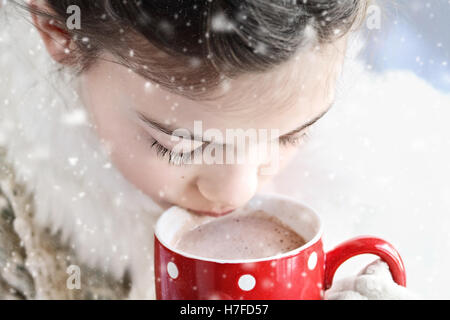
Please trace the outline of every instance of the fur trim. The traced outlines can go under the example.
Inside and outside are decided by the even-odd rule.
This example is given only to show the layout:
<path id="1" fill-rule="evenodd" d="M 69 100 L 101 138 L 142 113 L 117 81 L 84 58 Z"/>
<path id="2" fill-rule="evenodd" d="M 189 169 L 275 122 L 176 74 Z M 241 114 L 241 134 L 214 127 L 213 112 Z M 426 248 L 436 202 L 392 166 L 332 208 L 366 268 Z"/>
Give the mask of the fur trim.
<path id="1" fill-rule="evenodd" d="M 158 205 L 126 180 L 110 161 L 107 153 L 96 135 L 77 94 L 77 78 L 66 70 L 57 70 L 57 65 L 48 55 L 35 28 L 30 23 L 30 17 L 21 15 L 11 5 L 7 4 L 0 12 L 0 69 L 2 73 L 0 80 L 0 94 L 2 106 L 0 110 L 0 144 L 7 149 L 7 161 L 13 165 L 19 182 L 26 184 L 28 191 L 34 193 L 35 206 L 34 221 L 38 226 L 51 228 L 52 233 L 60 232 L 64 242 L 70 244 L 82 262 L 91 267 L 98 268 L 120 279 L 129 270 L 132 283 L 142 286 L 132 289 L 132 296 L 144 298 L 153 296 L 153 264 L 153 226 L 161 211 Z M 20 43 L 14 36 L 20 35 Z"/>

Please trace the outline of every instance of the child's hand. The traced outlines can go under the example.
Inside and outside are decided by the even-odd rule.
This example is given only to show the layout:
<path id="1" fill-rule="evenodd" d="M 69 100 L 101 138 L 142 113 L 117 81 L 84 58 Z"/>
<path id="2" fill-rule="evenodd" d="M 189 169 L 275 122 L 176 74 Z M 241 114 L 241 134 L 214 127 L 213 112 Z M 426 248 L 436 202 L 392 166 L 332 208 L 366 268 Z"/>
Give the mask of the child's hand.
<path id="1" fill-rule="evenodd" d="M 407 288 L 400 286 L 394 282 L 390 273 L 388 265 L 380 259 L 366 266 L 356 277 L 351 277 L 336 281 L 330 289 L 325 292 L 325 300 L 405 300 L 420 299 L 417 295 L 409 291 Z"/>

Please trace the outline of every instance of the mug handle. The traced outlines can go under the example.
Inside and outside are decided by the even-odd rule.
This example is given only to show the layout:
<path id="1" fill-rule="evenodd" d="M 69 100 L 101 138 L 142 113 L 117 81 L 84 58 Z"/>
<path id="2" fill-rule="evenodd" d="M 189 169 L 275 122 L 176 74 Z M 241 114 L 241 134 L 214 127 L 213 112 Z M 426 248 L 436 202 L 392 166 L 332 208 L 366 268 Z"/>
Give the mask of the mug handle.
<path id="1" fill-rule="evenodd" d="M 373 254 L 377 255 L 388 264 L 390 271 L 395 282 L 400 285 L 406 287 L 406 274 L 403 262 L 397 250 L 388 242 L 379 238 L 367 236 L 360 236 L 347 241 L 339 245 L 327 253 L 326 252 L 324 283 L 325 290 L 330 288 L 336 271 L 342 263 L 354 256 L 362 254 Z"/>

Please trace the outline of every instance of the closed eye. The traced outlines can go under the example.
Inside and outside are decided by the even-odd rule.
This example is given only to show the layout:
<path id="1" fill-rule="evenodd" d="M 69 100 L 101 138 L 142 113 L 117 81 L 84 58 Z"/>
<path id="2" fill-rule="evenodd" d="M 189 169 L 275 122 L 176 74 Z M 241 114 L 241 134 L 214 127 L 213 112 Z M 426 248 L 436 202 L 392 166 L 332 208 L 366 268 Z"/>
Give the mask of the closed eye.
<path id="1" fill-rule="evenodd" d="M 181 166 L 186 164 L 190 162 L 195 156 L 197 152 L 202 152 L 202 146 L 193 150 L 190 152 L 176 152 L 167 148 L 156 140 L 153 139 L 152 143 L 151 143 L 150 147 L 156 151 L 157 156 L 161 159 L 167 159 L 170 165 Z"/>
<path id="2" fill-rule="evenodd" d="M 308 140 L 310 136 L 309 137 L 308 131 L 304 130 L 301 134 L 295 134 L 293 135 L 289 134 L 279 137 L 279 143 L 283 146 L 294 146 L 294 147 L 298 146 L 307 140 Z"/>

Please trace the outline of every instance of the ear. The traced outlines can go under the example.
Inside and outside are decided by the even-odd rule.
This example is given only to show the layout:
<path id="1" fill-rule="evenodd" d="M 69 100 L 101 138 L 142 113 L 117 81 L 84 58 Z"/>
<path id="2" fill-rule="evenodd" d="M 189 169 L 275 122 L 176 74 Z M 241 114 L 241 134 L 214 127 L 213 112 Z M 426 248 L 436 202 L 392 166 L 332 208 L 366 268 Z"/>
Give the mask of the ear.
<path id="1" fill-rule="evenodd" d="M 56 25 L 53 19 L 32 12 L 31 14 L 34 24 L 40 35 L 50 56 L 56 61 L 60 63 L 65 64 L 64 58 L 67 58 L 68 50 L 73 49 L 73 45 L 74 45 L 68 32 Z M 52 14 L 54 13 L 45 3 L 45 1 L 37 0 L 30 0 L 29 5 L 32 9 L 45 12 Z"/>

